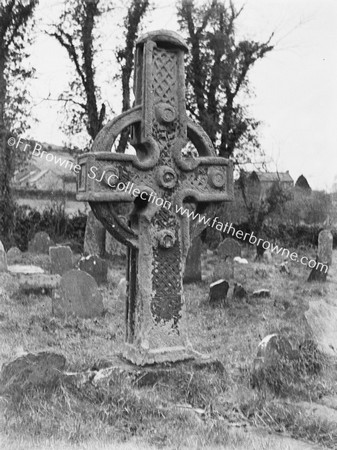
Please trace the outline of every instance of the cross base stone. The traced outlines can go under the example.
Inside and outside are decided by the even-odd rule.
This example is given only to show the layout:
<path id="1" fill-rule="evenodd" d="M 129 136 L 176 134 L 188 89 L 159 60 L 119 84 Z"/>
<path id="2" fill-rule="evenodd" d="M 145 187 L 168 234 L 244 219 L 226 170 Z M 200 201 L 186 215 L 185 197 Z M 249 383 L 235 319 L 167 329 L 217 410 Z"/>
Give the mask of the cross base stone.
<path id="1" fill-rule="evenodd" d="M 141 348 L 135 346 L 130 344 L 126 344 L 123 353 L 123 357 L 134 364 L 141 366 L 154 364 L 168 362 L 175 362 L 200 358 L 202 355 L 194 350 L 191 345 L 185 346 L 187 347 L 182 346 L 172 347 L 166 348 L 168 347 L 157 348 L 153 350 L 148 350 Z M 208 356 L 204 356 L 205 361 Z"/>

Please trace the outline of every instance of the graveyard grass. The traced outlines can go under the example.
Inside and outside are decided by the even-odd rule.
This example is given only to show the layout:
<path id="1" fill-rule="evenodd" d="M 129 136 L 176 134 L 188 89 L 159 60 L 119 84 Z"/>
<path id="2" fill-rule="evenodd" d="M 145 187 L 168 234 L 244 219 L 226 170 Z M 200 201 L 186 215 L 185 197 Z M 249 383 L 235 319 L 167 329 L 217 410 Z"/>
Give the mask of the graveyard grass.
<path id="1" fill-rule="evenodd" d="M 335 274 L 336 261 L 326 284 L 306 283 L 309 272 L 302 264 L 290 263 L 291 275 L 282 274 L 275 265 L 279 260 L 275 257 L 272 262 L 253 262 L 253 254 L 243 254 L 249 261 L 249 265 L 235 265 L 235 277 L 251 294 L 255 289 L 266 288 L 271 290 L 271 298 L 230 299 L 224 308 L 212 308 L 207 304 L 208 286 L 217 257 L 206 255 L 203 261 L 204 282 L 185 286 L 190 339 L 195 349 L 204 353 L 211 353 L 225 365 L 225 374 L 220 374 L 205 370 L 187 374 L 182 371 L 175 376 L 150 387 L 135 387 L 123 377 L 115 377 L 112 384 L 107 387 L 77 389 L 61 384 L 48 389 L 18 392 L 6 397 L 0 397 L 1 427 L 0 447 L 4 449 L 69 449 L 200 448 L 251 449 L 310 449 L 310 443 L 319 443 L 335 449 L 337 445 L 337 426 L 327 420 L 308 417 L 301 401 L 319 401 L 323 396 L 336 395 L 336 371 L 332 362 L 314 349 L 306 351 L 303 357 L 310 365 L 300 373 L 286 363 L 277 371 L 266 375 L 265 380 L 253 389 L 251 369 L 258 343 L 267 334 L 281 330 L 295 337 L 305 332 L 301 313 L 307 302 L 332 297 L 336 291 L 337 278 Z M 124 304 L 117 291 L 118 282 L 124 274 L 123 263 L 112 262 L 109 271 L 109 284 L 101 288 L 104 299 L 105 312 L 103 317 L 96 319 L 73 319 L 65 321 L 51 317 L 51 300 L 48 296 L 4 295 L 0 292 L 1 304 L 0 317 L 1 363 L 8 362 L 23 351 L 50 351 L 64 355 L 67 360 L 67 370 L 74 371 L 108 366 L 110 354 L 119 352 L 124 338 Z M 48 269 L 48 257 L 24 254 L 25 262 L 37 263 Z M 3 274 L 2 283 L 11 294 L 10 280 Z M 282 433 L 299 441 L 289 439 L 281 437 Z"/>

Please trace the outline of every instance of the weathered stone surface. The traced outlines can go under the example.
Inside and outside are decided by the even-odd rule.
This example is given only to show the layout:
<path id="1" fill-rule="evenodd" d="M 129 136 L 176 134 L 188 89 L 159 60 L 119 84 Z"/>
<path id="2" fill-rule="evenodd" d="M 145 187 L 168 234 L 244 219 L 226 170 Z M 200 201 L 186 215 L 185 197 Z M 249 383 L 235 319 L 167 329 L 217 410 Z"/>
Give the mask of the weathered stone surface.
<path id="1" fill-rule="evenodd" d="M 189 249 L 186 260 L 184 276 L 184 282 L 187 283 L 198 282 L 202 280 L 201 260 L 201 256 L 202 244 L 200 236 L 196 236 L 193 240 Z"/>
<path id="2" fill-rule="evenodd" d="M 16 277 L 19 283 L 20 290 L 25 291 L 27 293 L 35 293 L 41 291 L 44 293 L 49 294 L 60 285 L 60 281 L 61 279 L 60 275 L 55 275 L 35 273 L 35 274 L 16 273 Z"/>
<path id="3" fill-rule="evenodd" d="M 0 272 L 6 272 L 7 270 L 7 256 L 2 242 L 0 240 Z"/>
<path id="4" fill-rule="evenodd" d="M 316 281 L 321 282 L 325 282 L 329 268 L 332 263 L 333 238 L 332 234 L 329 230 L 323 230 L 319 233 L 318 240 L 318 248 L 316 262 L 316 266 L 312 268 L 308 280 L 310 282 Z"/>
<path id="5" fill-rule="evenodd" d="M 318 240 L 318 252 L 317 256 L 319 261 L 331 267 L 332 261 L 333 239 L 333 238 L 332 234 L 330 230 L 323 230 L 319 233 Z"/>
<path id="6" fill-rule="evenodd" d="M 73 268 L 73 262 L 72 258 L 73 256 L 71 248 L 67 246 L 58 246 L 56 247 L 50 247 L 49 252 L 50 257 L 51 261 L 51 273 L 56 274 L 62 275 Z"/>
<path id="7" fill-rule="evenodd" d="M 95 279 L 98 284 L 107 283 L 107 277 L 108 267 L 107 262 L 96 255 L 88 255 L 90 256 L 85 256 L 80 259 L 78 266 L 81 270 L 91 275 Z"/>
<path id="8" fill-rule="evenodd" d="M 97 255 L 103 257 L 105 252 L 106 238 L 106 231 L 103 225 L 96 218 L 91 210 L 88 214 L 86 225 L 84 243 L 84 253 L 87 255 Z"/>
<path id="9" fill-rule="evenodd" d="M 248 260 L 244 258 L 242 258 L 238 256 L 236 257 L 235 258 L 234 256 L 233 261 L 238 263 L 241 264 L 248 264 Z"/>
<path id="10" fill-rule="evenodd" d="M 252 387 L 260 387 L 263 385 L 265 378 L 265 371 L 274 367 L 278 367 L 279 362 L 282 360 L 289 360 L 293 359 L 295 355 L 289 340 L 284 336 L 275 333 L 268 335 L 258 344 L 257 357 L 253 360 L 252 375 Z"/>
<path id="11" fill-rule="evenodd" d="M 235 240 L 231 238 L 225 238 L 219 245 L 217 249 L 217 253 L 220 260 L 216 264 L 214 268 L 213 279 L 214 281 L 221 278 L 225 279 L 229 279 L 234 278 L 234 258 L 241 257 L 241 245 Z"/>
<path id="12" fill-rule="evenodd" d="M 19 256 L 23 255 L 22 254 L 21 250 L 17 247 L 12 247 L 8 250 L 7 255 L 7 259 L 10 260 L 14 260 L 21 257 Z"/>
<path id="13" fill-rule="evenodd" d="M 14 360 L 2 366 L 0 377 L 0 394 L 10 393 L 14 393 L 36 387 L 43 387 L 49 389 L 54 388 L 60 380 L 61 372 L 65 367 L 66 360 L 64 356 L 57 354 L 46 352 L 36 353 L 38 354 L 29 353 Z"/>
<path id="14" fill-rule="evenodd" d="M 290 273 L 289 266 L 287 261 L 286 261 L 280 264 L 280 272 L 283 273 L 287 274 L 288 276 Z"/>
<path id="15" fill-rule="evenodd" d="M 43 274 L 44 270 L 40 267 L 31 265 L 26 265 L 17 264 L 13 265 L 9 265 L 8 267 L 8 271 L 14 274 Z"/>
<path id="16" fill-rule="evenodd" d="M 118 284 L 117 289 L 118 291 L 118 295 L 119 299 L 124 301 L 126 300 L 127 292 L 127 281 L 125 277 L 121 278 Z"/>
<path id="17" fill-rule="evenodd" d="M 126 257 L 127 249 L 127 247 L 121 243 L 109 233 L 107 231 L 106 236 L 105 251 L 108 257 L 112 257 L 117 256 L 122 257 Z"/>
<path id="18" fill-rule="evenodd" d="M 43 254 L 49 254 L 49 247 L 54 246 L 54 242 L 50 239 L 49 235 L 45 232 L 39 232 L 37 233 L 36 233 L 33 239 L 29 242 L 28 247 L 28 251 L 32 253 Z"/>
<path id="19" fill-rule="evenodd" d="M 337 321 L 337 307 L 327 304 L 325 300 L 314 301 L 310 302 L 308 310 L 304 312 L 305 317 L 312 333 L 314 339 L 317 343 L 319 350 L 329 355 L 333 356 L 337 356 L 337 329 L 336 325 Z"/>
<path id="20" fill-rule="evenodd" d="M 135 106 L 102 129 L 93 145 L 93 152 L 79 156 L 81 171 L 78 177 L 77 200 L 90 201 L 90 206 L 108 231 L 129 247 L 128 258 L 128 274 L 129 284 L 127 304 L 125 357 L 139 365 L 187 359 L 196 356 L 187 337 L 187 319 L 182 286 L 182 272 L 190 241 L 206 227 L 198 222 L 190 220 L 186 214 L 179 213 L 172 205 L 182 205 L 190 200 L 202 206 L 202 213 L 206 215 L 216 202 L 232 201 L 233 197 L 233 172 L 231 162 L 225 158 L 217 157 L 211 142 L 203 129 L 186 116 L 184 72 L 184 53 L 188 48 L 179 35 L 161 30 L 148 33 L 139 39 L 136 47 L 135 84 Z M 132 144 L 137 150 L 137 155 L 122 155 L 111 152 L 111 147 L 119 134 L 131 125 Z M 116 205 L 125 202 L 133 203 L 134 207 L 126 223 L 120 219 Z M 201 157 L 185 158 L 183 154 L 186 137 L 190 139 Z M 102 183 L 88 177 L 89 169 L 94 165 L 100 168 Z"/>
<path id="21" fill-rule="evenodd" d="M 221 279 L 210 284 L 209 301 L 210 305 L 213 306 L 222 306 L 225 304 L 229 287 L 228 281 Z"/>
<path id="22" fill-rule="evenodd" d="M 252 296 L 258 298 L 265 298 L 270 297 L 270 290 L 266 289 L 260 289 L 253 292 Z"/>
<path id="23" fill-rule="evenodd" d="M 84 318 L 90 318 L 100 316 L 103 312 L 103 303 L 102 296 L 95 280 L 92 276 L 80 270 L 75 270 L 73 269 L 62 276 L 59 289 L 55 290 L 53 293 L 53 315 L 61 317 L 66 317 L 72 315 Z"/>
<path id="24" fill-rule="evenodd" d="M 241 284 L 237 283 L 235 283 L 233 292 L 233 296 L 234 298 L 241 299 L 247 297 L 247 292 Z"/>
<path id="25" fill-rule="evenodd" d="M 225 238 L 219 245 L 217 249 L 217 254 L 218 254 L 220 258 L 226 259 L 228 257 L 233 258 L 238 256 L 241 257 L 241 246 L 235 239 L 231 238 Z"/>

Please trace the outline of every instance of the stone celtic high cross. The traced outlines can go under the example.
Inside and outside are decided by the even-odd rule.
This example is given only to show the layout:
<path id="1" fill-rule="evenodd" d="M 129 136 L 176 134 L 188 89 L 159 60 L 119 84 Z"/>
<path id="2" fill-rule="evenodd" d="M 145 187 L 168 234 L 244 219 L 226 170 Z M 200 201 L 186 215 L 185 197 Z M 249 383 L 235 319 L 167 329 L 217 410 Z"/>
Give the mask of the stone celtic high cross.
<path id="1" fill-rule="evenodd" d="M 81 170 L 78 177 L 77 199 L 88 201 L 95 215 L 112 235 L 128 246 L 128 289 L 126 307 L 126 342 L 123 356 L 139 365 L 187 359 L 196 355 L 188 341 L 182 279 L 187 253 L 193 233 L 197 233 L 199 227 L 190 224 L 187 215 L 177 211 L 184 201 L 197 203 L 197 212 L 207 215 L 207 209 L 216 202 L 230 201 L 233 197 L 232 165 L 227 159 L 216 157 L 211 141 L 200 126 L 187 117 L 185 101 L 184 54 L 187 50 L 185 42 L 174 32 L 161 30 L 145 34 L 138 40 L 136 49 L 134 86 L 135 106 L 108 123 L 97 136 L 93 145 L 92 152 L 82 155 L 79 159 Z M 113 153 L 111 149 L 117 137 L 128 126 L 131 130 L 131 143 L 136 150 L 136 155 Z M 123 220 L 116 211 L 120 202 L 133 202 L 133 209 L 127 220 Z M 188 140 L 193 143 L 199 154 L 198 158 L 184 157 L 182 151 Z"/>

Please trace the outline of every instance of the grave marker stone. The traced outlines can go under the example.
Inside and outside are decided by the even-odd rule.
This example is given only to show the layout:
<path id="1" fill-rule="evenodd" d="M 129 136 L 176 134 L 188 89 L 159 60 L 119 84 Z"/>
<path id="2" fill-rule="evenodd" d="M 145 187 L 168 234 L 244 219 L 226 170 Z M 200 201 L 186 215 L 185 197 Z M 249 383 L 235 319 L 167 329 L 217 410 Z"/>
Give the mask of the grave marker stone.
<path id="1" fill-rule="evenodd" d="M 77 200 L 89 202 L 91 207 L 106 229 L 121 242 L 128 246 L 128 295 L 126 307 L 126 346 L 123 355 L 134 363 L 142 365 L 160 362 L 189 359 L 195 355 L 187 336 L 186 320 L 182 280 L 184 264 L 190 243 L 196 229 L 190 225 L 188 216 L 180 213 L 184 200 L 192 197 L 196 203 L 201 202 L 205 215 L 213 202 L 231 201 L 233 197 L 233 178 L 232 163 L 225 158 L 216 157 L 211 141 L 202 128 L 187 117 L 185 101 L 184 55 L 188 47 L 178 34 L 160 29 L 146 34 L 137 41 L 135 63 L 135 106 L 107 124 L 96 137 L 92 152 L 80 156 L 78 162 L 81 167 L 78 177 Z M 136 155 L 112 153 L 111 149 L 118 135 L 131 125 L 132 144 L 136 150 Z M 132 202 L 135 206 L 126 223 L 120 219 L 115 209 L 118 202 Z M 197 158 L 184 158 L 182 153 L 188 137 L 201 155 Z M 93 165 L 97 168 L 97 177 L 88 176 Z"/>
<path id="2" fill-rule="evenodd" d="M 51 273 L 56 274 L 62 275 L 73 268 L 73 262 L 72 257 L 73 257 L 71 248 L 67 246 L 59 246 L 55 247 L 49 247 L 49 254 L 51 261 Z"/>
<path id="3" fill-rule="evenodd" d="M 72 269 L 63 275 L 61 279 L 59 288 L 53 292 L 52 304 L 53 314 L 60 317 L 74 316 L 82 318 L 91 318 L 99 316 L 103 313 L 103 305 L 102 296 L 99 290 L 96 282 L 92 276 L 80 270 Z"/>
<path id="4" fill-rule="evenodd" d="M 2 242 L 0 240 L 0 272 L 6 272 L 7 270 L 7 256 Z"/>
<path id="5" fill-rule="evenodd" d="M 39 232 L 37 233 L 36 233 L 33 239 L 29 242 L 28 247 L 28 251 L 32 253 L 43 254 L 49 254 L 49 248 L 54 245 L 54 243 L 46 232 Z"/>
<path id="6" fill-rule="evenodd" d="M 332 262 L 333 238 L 331 231 L 327 230 L 323 230 L 319 233 L 318 240 L 318 248 L 315 267 L 313 267 L 309 276 L 308 281 L 318 281 L 322 282 L 326 281 L 327 274 Z"/>
<path id="7" fill-rule="evenodd" d="M 12 247 L 8 250 L 7 255 L 7 259 L 10 260 L 14 260 L 20 258 L 20 257 L 22 254 L 21 250 L 17 247 Z"/>
<path id="8" fill-rule="evenodd" d="M 213 276 L 213 280 L 221 278 L 228 280 L 234 278 L 234 258 L 239 257 L 241 258 L 241 245 L 235 240 L 231 238 L 225 238 L 220 244 L 217 249 L 217 252 L 219 260 L 215 266 Z"/>
<path id="9" fill-rule="evenodd" d="M 90 256 L 85 256 L 81 258 L 79 262 L 79 266 L 80 270 L 84 271 L 89 274 L 95 279 L 98 284 L 107 283 L 107 277 L 108 267 L 107 262 L 96 255 L 88 255 Z"/>
<path id="10" fill-rule="evenodd" d="M 103 225 L 96 218 L 92 211 L 88 213 L 85 231 L 84 246 L 84 253 L 87 255 L 93 255 L 104 256 L 106 241 L 106 231 Z"/>
<path id="11" fill-rule="evenodd" d="M 192 242 L 187 255 L 184 276 L 184 282 L 187 283 L 197 282 L 202 280 L 201 261 L 201 250 L 202 244 L 200 236 L 196 236 Z"/>

